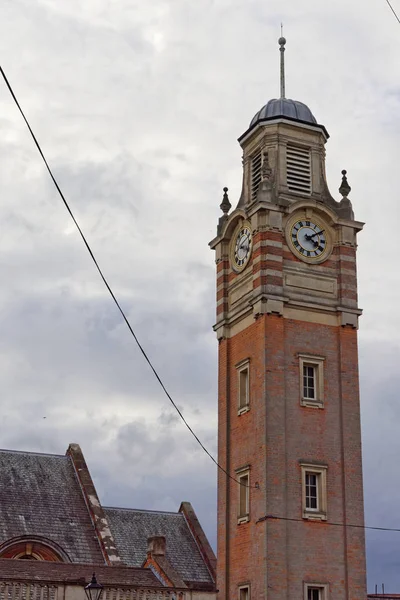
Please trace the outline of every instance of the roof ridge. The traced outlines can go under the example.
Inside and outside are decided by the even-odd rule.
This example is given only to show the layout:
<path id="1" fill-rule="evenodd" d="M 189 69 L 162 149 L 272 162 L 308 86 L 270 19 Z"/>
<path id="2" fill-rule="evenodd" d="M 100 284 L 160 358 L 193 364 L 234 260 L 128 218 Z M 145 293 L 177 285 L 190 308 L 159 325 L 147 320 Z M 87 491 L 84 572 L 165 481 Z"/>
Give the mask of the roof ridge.
<path id="1" fill-rule="evenodd" d="M 105 510 L 120 510 L 134 512 L 148 513 L 159 514 L 167 514 L 171 515 L 180 516 L 183 514 L 178 511 L 176 512 L 170 511 L 165 511 L 157 510 L 143 509 L 129 508 L 123 507 L 107 506 L 103 506 L 104 511 Z"/>
<path id="2" fill-rule="evenodd" d="M 40 456 L 44 456 L 58 458 L 64 458 L 68 459 L 69 457 L 63 454 L 56 454 L 37 452 L 32 451 L 14 450 L 4 449 L 0 449 L 0 453 L 17 454 L 25 455 Z"/>

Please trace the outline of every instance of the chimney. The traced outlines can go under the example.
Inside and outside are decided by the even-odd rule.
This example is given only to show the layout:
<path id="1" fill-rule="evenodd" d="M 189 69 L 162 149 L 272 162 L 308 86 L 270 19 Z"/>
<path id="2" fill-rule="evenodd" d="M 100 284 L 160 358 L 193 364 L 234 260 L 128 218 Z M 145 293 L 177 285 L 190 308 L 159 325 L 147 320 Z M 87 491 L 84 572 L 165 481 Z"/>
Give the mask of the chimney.
<path id="1" fill-rule="evenodd" d="M 147 549 L 147 553 L 149 557 L 149 555 L 158 556 L 165 556 L 166 548 L 166 538 L 163 536 L 153 536 L 148 538 L 147 543 L 148 544 Z"/>

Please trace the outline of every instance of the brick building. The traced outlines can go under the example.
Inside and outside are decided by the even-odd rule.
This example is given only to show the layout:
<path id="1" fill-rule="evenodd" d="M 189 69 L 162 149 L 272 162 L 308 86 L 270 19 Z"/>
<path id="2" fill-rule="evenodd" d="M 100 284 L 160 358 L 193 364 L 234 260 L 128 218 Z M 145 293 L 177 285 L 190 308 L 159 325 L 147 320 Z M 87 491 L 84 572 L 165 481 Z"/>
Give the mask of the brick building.
<path id="1" fill-rule="evenodd" d="M 257 112 L 239 141 L 243 151 L 243 185 L 240 199 L 233 211 L 225 188 L 217 234 L 210 244 L 216 255 L 217 279 L 217 319 L 215 327 L 219 345 L 219 463 L 234 479 L 220 471 L 218 485 L 218 566 L 217 581 L 218 599 L 366 600 L 366 580 L 357 342 L 358 316 L 356 261 L 357 235 L 364 225 L 355 220 L 349 196 L 350 188 L 343 170 L 338 202 L 329 192 L 325 169 L 325 146 L 329 135 L 305 104 L 285 98 L 284 63 L 285 40 L 281 37 L 281 98 L 270 101 Z"/>
<path id="2" fill-rule="evenodd" d="M 177 513 L 102 507 L 81 450 L 76 444 L 71 444 L 65 456 L 8 451 L 0 450 L 0 598 L 16 600 L 84 600 L 84 587 L 90 580 L 93 571 L 106 590 L 102 600 L 214 600 L 216 559 L 190 503 L 183 501 Z"/>

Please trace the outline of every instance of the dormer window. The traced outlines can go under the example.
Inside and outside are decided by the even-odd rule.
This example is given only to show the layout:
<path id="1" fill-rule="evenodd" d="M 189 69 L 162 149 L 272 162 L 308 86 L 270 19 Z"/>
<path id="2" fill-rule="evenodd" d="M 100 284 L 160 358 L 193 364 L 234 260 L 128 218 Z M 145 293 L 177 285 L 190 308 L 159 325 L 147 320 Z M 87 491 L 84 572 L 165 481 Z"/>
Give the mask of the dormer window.
<path id="1" fill-rule="evenodd" d="M 262 154 L 260 149 L 251 159 L 251 202 L 255 201 L 257 196 L 257 192 L 262 178 Z"/>
<path id="2" fill-rule="evenodd" d="M 311 153 L 310 149 L 289 144 L 287 146 L 287 184 L 289 191 L 305 195 L 311 195 L 312 188 L 311 181 Z"/>

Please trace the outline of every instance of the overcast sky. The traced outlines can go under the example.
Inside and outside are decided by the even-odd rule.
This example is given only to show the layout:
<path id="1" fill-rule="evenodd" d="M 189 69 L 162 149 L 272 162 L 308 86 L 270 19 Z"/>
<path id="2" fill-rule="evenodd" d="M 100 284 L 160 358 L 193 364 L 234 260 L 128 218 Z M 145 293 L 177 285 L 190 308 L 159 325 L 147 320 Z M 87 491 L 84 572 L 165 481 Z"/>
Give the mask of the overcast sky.
<path id="1" fill-rule="evenodd" d="M 360 352 L 366 519 L 368 525 L 400 527 L 400 397 L 400 309 L 399 242 L 400 28 L 385 1 L 339 0 L 330 3 L 319 0 L 150 0 L 2 0 L 0 4 L 0 60 L 65 194 L 131 322 L 173 397 L 210 451 L 216 453 L 217 345 L 214 333 L 214 262 L 207 244 L 215 233 L 223 186 L 228 185 L 232 204 L 238 200 L 241 182 L 241 151 L 236 141 L 260 106 L 279 93 L 279 55 L 277 43 L 282 20 L 287 41 L 287 96 L 307 103 L 332 136 L 327 145 L 328 184 L 337 199 L 341 168 L 347 168 L 356 218 L 368 224 L 359 237 L 359 284 L 361 308 Z M 63 453 L 70 442 L 80 442 L 104 504 L 176 511 L 181 500 L 191 500 L 211 542 L 215 545 L 216 470 L 172 411 L 105 290 L 4 85 L 0 82 L 0 319 L 1 448 Z M 387 591 L 400 592 L 400 533 L 367 533 L 369 587 L 385 582 Z M 400 0 L 391 1 L 400 14 Z"/>

